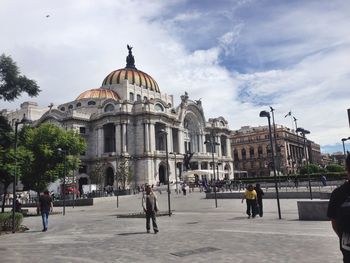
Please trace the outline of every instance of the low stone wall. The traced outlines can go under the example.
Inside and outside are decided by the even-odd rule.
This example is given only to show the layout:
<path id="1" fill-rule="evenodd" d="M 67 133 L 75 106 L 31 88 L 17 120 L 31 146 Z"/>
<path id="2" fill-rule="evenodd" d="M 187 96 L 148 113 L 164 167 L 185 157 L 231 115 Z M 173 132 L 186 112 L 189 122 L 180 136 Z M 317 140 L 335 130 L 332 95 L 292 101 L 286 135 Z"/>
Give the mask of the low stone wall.
<path id="1" fill-rule="evenodd" d="M 330 219 L 327 217 L 328 201 L 324 200 L 309 200 L 307 201 L 298 201 L 297 204 L 298 208 L 299 220 L 304 220 L 323 221 L 327 221 Z"/>
<path id="2" fill-rule="evenodd" d="M 83 198 L 85 199 L 68 200 L 65 201 L 65 206 L 90 206 L 94 204 L 94 202 L 93 198 Z M 60 201 L 54 201 L 54 204 L 53 202 L 54 207 L 58 207 L 63 206 L 63 200 L 58 200 Z"/>
<path id="3" fill-rule="evenodd" d="M 279 192 L 279 198 L 284 199 L 310 199 L 310 193 L 305 191 L 301 192 Z M 216 195 L 217 195 L 217 199 L 241 199 L 243 196 L 244 192 L 240 192 L 218 192 Z M 262 197 L 265 199 L 275 199 L 276 197 L 276 193 L 274 192 L 265 192 L 264 196 Z M 206 193 L 206 199 L 215 199 L 215 195 L 212 191 L 211 193 Z M 320 192 L 312 192 L 313 199 L 314 198 L 320 198 Z"/>

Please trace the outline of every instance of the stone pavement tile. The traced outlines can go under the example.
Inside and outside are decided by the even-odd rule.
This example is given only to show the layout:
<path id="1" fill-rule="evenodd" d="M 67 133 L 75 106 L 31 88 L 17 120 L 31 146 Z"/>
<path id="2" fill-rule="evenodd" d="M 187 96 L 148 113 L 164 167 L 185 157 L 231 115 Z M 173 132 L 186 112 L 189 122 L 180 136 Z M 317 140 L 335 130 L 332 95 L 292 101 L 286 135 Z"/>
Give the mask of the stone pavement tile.
<path id="1" fill-rule="evenodd" d="M 244 213 L 245 205 L 238 200 L 218 200 L 219 207 L 215 208 L 214 201 L 204 199 L 202 194 L 196 193 L 185 197 L 181 196 L 172 196 L 172 206 L 175 211 L 173 217 L 163 216 L 157 218 L 160 231 L 157 235 L 145 233 L 145 219 L 139 218 L 117 218 L 116 214 L 123 213 L 139 212 L 141 195 L 120 198 L 120 205 L 118 209 L 114 199 L 108 199 L 92 207 L 83 207 L 67 208 L 66 216 L 54 215 L 49 217 L 49 230 L 45 233 L 41 232 L 41 217 L 26 217 L 23 223 L 31 229 L 27 232 L 0 236 L 0 244 L 1 262 L 13 261 L 18 262 L 47 262 L 47 258 L 42 255 L 49 255 L 49 262 L 245 262 L 341 262 L 341 256 L 338 247 L 338 241 L 330 226 L 330 222 L 299 221 L 297 213 L 296 200 L 281 200 L 282 215 L 283 219 L 279 221 L 276 209 L 276 200 L 264 200 L 265 213 L 263 218 L 247 219 Z M 167 195 L 158 195 L 162 211 L 167 209 Z"/>

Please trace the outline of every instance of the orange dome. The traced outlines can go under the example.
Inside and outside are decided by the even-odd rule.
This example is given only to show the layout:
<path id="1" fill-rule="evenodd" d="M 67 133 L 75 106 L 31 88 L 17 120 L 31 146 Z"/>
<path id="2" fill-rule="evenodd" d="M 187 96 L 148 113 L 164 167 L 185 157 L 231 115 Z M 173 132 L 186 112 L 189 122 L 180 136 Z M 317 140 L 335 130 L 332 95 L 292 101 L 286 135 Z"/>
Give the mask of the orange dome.
<path id="1" fill-rule="evenodd" d="M 121 84 L 124 79 L 127 79 L 130 84 L 132 84 L 160 93 L 160 91 L 157 82 L 150 76 L 146 73 L 136 69 L 136 68 L 127 67 L 125 68 L 116 70 L 111 72 L 103 81 L 102 86 L 116 84 Z"/>
<path id="2" fill-rule="evenodd" d="M 76 99 L 76 100 L 87 99 L 97 98 L 98 99 L 104 99 L 111 98 L 115 100 L 120 100 L 120 98 L 118 94 L 114 91 L 109 89 L 99 88 L 97 89 L 91 89 L 84 92 L 79 95 Z"/>

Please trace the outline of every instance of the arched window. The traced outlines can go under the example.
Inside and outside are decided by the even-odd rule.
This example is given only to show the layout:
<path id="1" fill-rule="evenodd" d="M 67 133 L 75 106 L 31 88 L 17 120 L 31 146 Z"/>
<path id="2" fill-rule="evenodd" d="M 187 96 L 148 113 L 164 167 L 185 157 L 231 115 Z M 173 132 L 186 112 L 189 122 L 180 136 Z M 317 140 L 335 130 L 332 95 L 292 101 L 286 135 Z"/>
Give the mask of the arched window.
<path id="1" fill-rule="evenodd" d="M 134 101 L 134 93 L 130 92 L 129 95 L 129 99 L 130 101 Z"/>
<path id="2" fill-rule="evenodd" d="M 137 101 L 140 102 L 141 100 L 141 95 L 137 94 Z"/>
<path id="3" fill-rule="evenodd" d="M 164 110 L 163 106 L 160 104 L 156 104 L 155 106 L 155 110 L 161 112 L 165 111 Z"/>
<path id="4" fill-rule="evenodd" d="M 148 98 L 145 96 L 144 95 L 143 100 L 147 101 Z"/>
<path id="5" fill-rule="evenodd" d="M 73 109 L 73 105 L 69 105 L 68 108 L 69 109 Z"/>
<path id="6" fill-rule="evenodd" d="M 111 112 L 115 110 L 115 109 L 114 105 L 110 104 L 109 104 L 105 107 L 104 112 Z"/>
<path id="7" fill-rule="evenodd" d="M 242 160 L 246 160 L 246 150 L 243 148 L 241 151 L 242 156 Z"/>
<path id="8" fill-rule="evenodd" d="M 254 148 L 252 147 L 251 146 L 249 151 L 250 153 L 250 159 L 254 159 Z"/>
<path id="9" fill-rule="evenodd" d="M 61 111 L 65 111 L 65 107 L 61 107 L 60 109 Z"/>
<path id="10" fill-rule="evenodd" d="M 81 107 L 81 103 L 79 103 L 81 102 L 77 103 L 76 107 Z"/>
<path id="11" fill-rule="evenodd" d="M 263 151 L 262 146 L 259 146 L 258 149 L 258 157 L 261 158 L 263 157 Z"/>
<path id="12" fill-rule="evenodd" d="M 234 161 L 239 161 L 238 153 L 237 149 L 234 149 L 233 155 L 234 157 Z"/>
<path id="13" fill-rule="evenodd" d="M 94 101 L 90 101 L 89 100 L 88 105 L 96 105 L 96 102 Z"/>

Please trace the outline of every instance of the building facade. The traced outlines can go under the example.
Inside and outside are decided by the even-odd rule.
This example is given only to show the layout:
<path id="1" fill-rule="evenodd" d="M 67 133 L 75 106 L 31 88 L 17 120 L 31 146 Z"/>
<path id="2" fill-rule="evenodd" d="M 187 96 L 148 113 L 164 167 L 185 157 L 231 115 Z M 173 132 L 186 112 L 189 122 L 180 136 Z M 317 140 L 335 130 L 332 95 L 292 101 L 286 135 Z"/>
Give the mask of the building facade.
<path id="1" fill-rule="evenodd" d="M 91 175 L 98 166 L 102 166 L 102 178 L 101 185 L 117 187 L 117 176 L 121 164 L 127 165 L 133 179 L 127 183 L 131 187 L 144 184 L 163 184 L 167 182 L 167 164 L 169 171 L 169 181 L 184 179 L 186 169 L 198 170 L 192 174 L 198 179 L 203 176 L 209 179 L 213 176 L 212 172 L 213 158 L 217 169 L 220 169 L 219 178 L 233 178 L 233 165 L 230 147 L 230 132 L 227 121 L 222 117 L 206 120 L 201 101 L 197 100 L 191 100 L 187 92 L 182 96 L 180 105 L 174 105 L 173 96 L 161 92 L 157 82 L 148 74 L 136 68 L 132 48 L 128 46 L 129 51 L 126 67 L 111 72 L 103 79 L 101 87 L 88 90 L 79 95 L 72 101 L 53 107 L 45 108 L 39 117 L 33 118 L 35 126 L 45 123 L 52 123 L 65 129 L 78 131 L 87 143 L 87 150 L 81 157 L 81 167 L 75 176 L 80 188 L 85 184 L 91 184 Z M 9 113 L 13 119 L 20 119 L 25 112 L 20 111 Z M 210 143 L 204 143 L 215 139 L 213 155 Z"/>
<path id="2" fill-rule="evenodd" d="M 231 133 L 231 144 L 234 167 L 234 171 L 247 171 L 247 173 L 242 175 L 250 177 L 269 176 L 273 170 L 271 162 L 271 146 L 268 126 L 263 126 L 255 127 L 245 126 L 240 129 Z M 274 151 L 276 158 L 276 170 L 282 174 L 286 175 L 296 173 L 298 169 L 306 159 L 304 157 L 304 144 L 306 149 L 306 155 L 309 162 L 319 164 L 321 159 L 320 154 L 320 146 L 317 144 L 307 139 L 304 141 L 303 137 L 296 134 L 295 131 L 280 125 L 275 125 L 276 129 L 276 137 L 274 136 L 274 132 L 272 130 L 272 135 Z"/>

